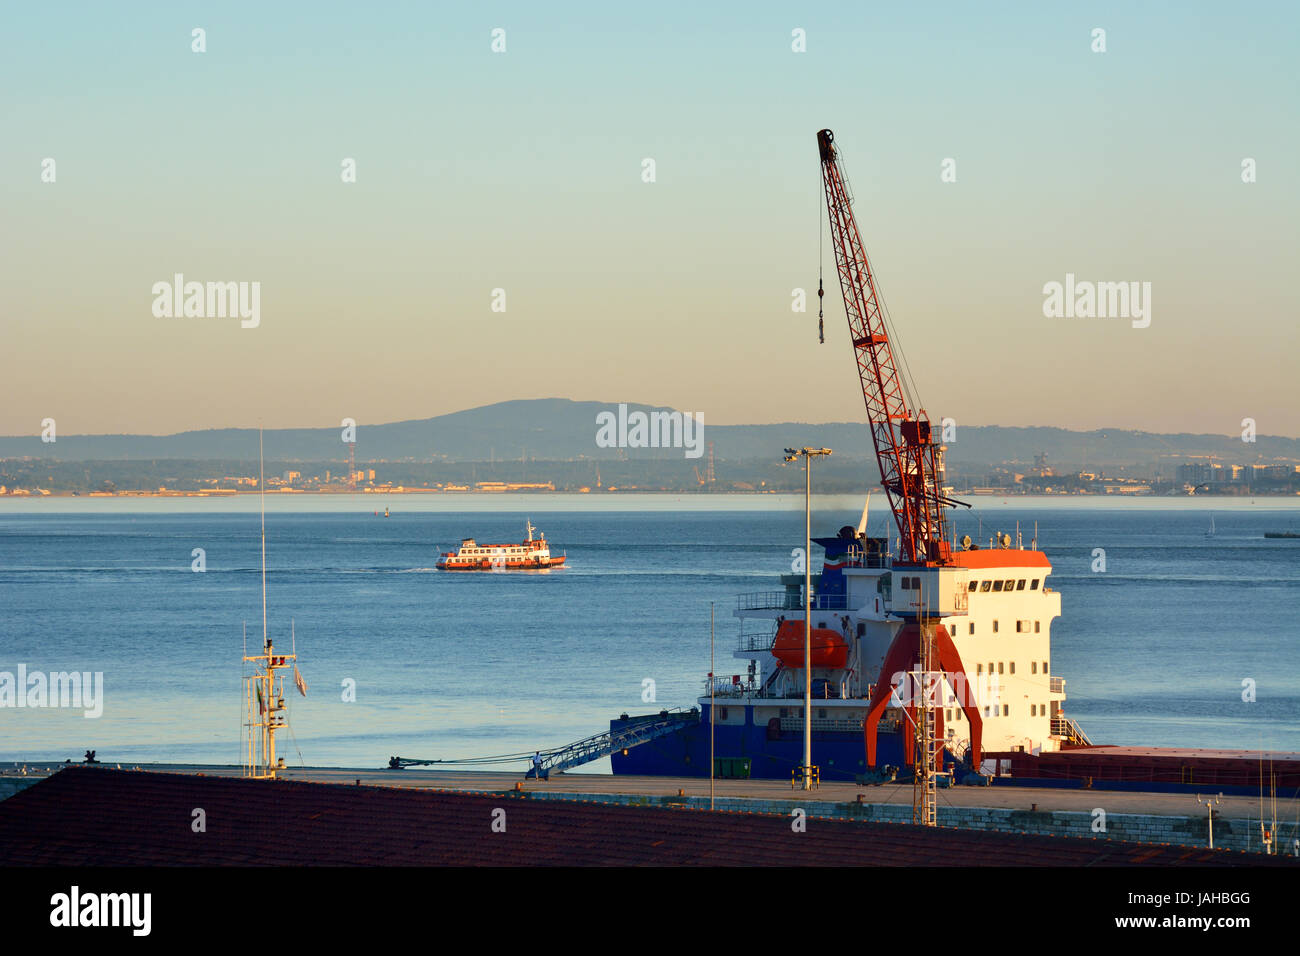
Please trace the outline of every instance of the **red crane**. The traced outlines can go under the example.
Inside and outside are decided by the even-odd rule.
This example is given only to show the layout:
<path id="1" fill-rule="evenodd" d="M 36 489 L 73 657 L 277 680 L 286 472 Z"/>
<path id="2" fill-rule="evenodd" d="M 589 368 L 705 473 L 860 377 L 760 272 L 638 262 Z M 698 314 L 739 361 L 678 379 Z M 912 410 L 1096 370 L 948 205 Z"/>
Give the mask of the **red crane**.
<path id="1" fill-rule="evenodd" d="M 946 535 L 945 507 L 959 504 L 943 495 L 939 485 L 939 449 L 925 410 L 912 411 L 911 390 L 900 372 L 891 343 L 892 331 L 852 209 L 852 198 L 840 166 L 832 130 L 824 129 L 817 133 L 823 184 L 838 272 L 881 479 L 898 529 L 900 550 L 897 567 L 942 568 L 954 565 Z M 891 695 L 890 676 L 922 665 L 939 667 L 949 674 L 964 674 L 964 667 L 949 634 L 940 622 L 923 640 L 919 609 L 898 632 L 888 651 L 875 686 L 864 727 L 868 765 L 875 765 L 876 727 Z M 973 764 L 979 766 L 981 719 L 968 694 L 962 705 L 970 721 Z M 915 718 L 916 705 L 909 707 Z"/>
<path id="2" fill-rule="evenodd" d="M 825 128 L 818 133 L 823 182 L 838 273 L 881 477 L 899 532 L 902 564 L 946 565 L 952 563 L 945 531 L 944 506 L 955 504 L 943 496 L 938 486 L 939 456 L 928 415 L 922 409 L 915 415 L 909 407 L 908 393 L 894 357 L 888 321 L 852 209 L 852 199 L 839 165 L 832 132 Z"/>

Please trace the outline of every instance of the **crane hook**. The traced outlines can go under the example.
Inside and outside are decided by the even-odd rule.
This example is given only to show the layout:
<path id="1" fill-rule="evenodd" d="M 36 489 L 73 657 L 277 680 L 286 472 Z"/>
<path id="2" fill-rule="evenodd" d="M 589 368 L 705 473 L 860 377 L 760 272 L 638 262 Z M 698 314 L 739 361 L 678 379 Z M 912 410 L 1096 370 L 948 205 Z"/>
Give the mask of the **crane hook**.
<path id="1" fill-rule="evenodd" d="M 824 336 L 823 313 L 822 302 L 824 295 L 824 290 L 821 276 L 819 276 L 819 286 L 818 290 L 819 304 L 819 344 L 824 344 Z"/>

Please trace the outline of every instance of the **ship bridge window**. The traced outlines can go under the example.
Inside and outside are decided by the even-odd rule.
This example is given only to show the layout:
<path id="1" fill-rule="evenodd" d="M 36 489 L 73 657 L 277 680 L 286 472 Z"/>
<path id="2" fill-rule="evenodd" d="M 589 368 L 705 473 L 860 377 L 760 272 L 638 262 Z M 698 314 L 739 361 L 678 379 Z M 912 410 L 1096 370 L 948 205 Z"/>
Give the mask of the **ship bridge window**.
<path id="1" fill-rule="evenodd" d="M 1037 590 L 1039 583 L 1039 579 L 1036 578 L 1031 580 L 1030 585 L 1030 590 Z"/>
<path id="2" fill-rule="evenodd" d="M 997 580 L 992 582 L 992 592 L 1001 592 L 1003 589 L 1003 581 Z"/>
<path id="3" fill-rule="evenodd" d="M 968 591 L 975 592 L 977 589 L 979 582 L 975 580 L 969 581 Z"/>
<path id="4" fill-rule="evenodd" d="M 988 580 L 980 581 L 980 592 L 989 592 L 992 586 L 992 582 Z"/>
<path id="5" fill-rule="evenodd" d="M 1025 589 L 1026 579 L 1018 579 L 1017 584 L 1016 590 L 1020 591 Z"/>
<path id="6" fill-rule="evenodd" d="M 1014 586 L 1015 582 L 1014 579 L 1009 579 L 1004 582 L 1004 590 L 1008 592 L 1014 590 Z"/>

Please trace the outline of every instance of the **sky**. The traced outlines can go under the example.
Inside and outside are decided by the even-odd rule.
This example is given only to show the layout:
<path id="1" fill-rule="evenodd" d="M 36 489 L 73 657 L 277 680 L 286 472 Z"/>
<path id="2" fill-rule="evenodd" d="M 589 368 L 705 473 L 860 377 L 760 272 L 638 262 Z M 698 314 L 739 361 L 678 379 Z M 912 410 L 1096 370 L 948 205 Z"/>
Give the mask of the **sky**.
<path id="1" fill-rule="evenodd" d="M 929 414 L 959 423 L 1237 433 L 1248 416 L 1261 434 L 1300 435 L 1296 372 L 1300 200 L 1296 6 L 1282 3 L 1000 4 L 567 4 L 25 4 L 0 13 L 0 435 L 34 434 L 52 417 L 60 434 L 149 433 L 224 426 L 319 426 L 422 418 L 507 399 L 554 397 L 676 406 L 716 423 L 862 420 L 865 413 L 824 221 L 816 131 L 832 128 L 855 196 L 856 216 L 920 398 Z M 1151 283 L 1150 320 L 1045 317 L 1045 283 L 1082 280 Z M 260 283 L 260 320 L 155 316 L 154 283 L 187 280 Z M 818 261 L 826 269 L 825 344 L 817 344 Z M 809 312 L 792 312 L 793 289 L 807 290 Z M 355 160 L 356 182 L 342 182 L 343 160 Z M 194 28 L 205 30 L 206 52 L 192 51 Z M 505 30 L 505 52 L 492 51 L 495 28 Z M 1242 182 L 1245 159 L 1255 160 L 1255 182 Z"/>

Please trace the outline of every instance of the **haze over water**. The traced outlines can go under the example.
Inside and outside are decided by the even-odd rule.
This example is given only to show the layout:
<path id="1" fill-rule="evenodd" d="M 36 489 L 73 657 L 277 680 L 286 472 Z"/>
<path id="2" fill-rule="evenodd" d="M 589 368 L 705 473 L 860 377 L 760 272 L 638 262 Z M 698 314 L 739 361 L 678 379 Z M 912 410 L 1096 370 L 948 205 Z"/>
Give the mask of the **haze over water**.
<path id="1" fill-rule="evenodd" d="M 738 626 L 731 614 L 736 594 L 777 588 L 803 535 L 802 500 L 775 496 L 537 497 L 296 497 L 268 500 L 269 623 L 278 648 L 288 649 L 292 617 L 308 698 L 290 692 L 292 735 L 282 735 L 281 754 L 292 764 L 382 767 L 390 756 L 460 758 L 552 747 L 605 730 L 611 717 L 693 704 L 709 668 L 709 602 L 717 602 L 718 673 L 740 673 L 745 663 L 731 658 Z M 1067 680 L 1066 710 L 1097 743 L 1300 750 L 1300 651 L 1295 642 L 1300 595 L 1300 540 L 1264 540 L 1263 531 L 1300 528 L 1300 501 L 1269 499 L 1015 499 L 975 499 L 975 512 L 956 516 L 956 532 L 982 540 L 1020 524 L 1027 546 L 1034 524 L 1055 570 L 1049 582 L 1062 593 L 1063 616 L 1053 624 L 1053 673 Z M 261 624 L 257 498 L 234 499 L 75 499 L 3 502 L 0 512 L 0 670 L 103 671 L 107 696 L 100 720 L 61 710 L 0 709 L 0 760 L 61 761 L 93 747 L 103 762 L 237 762 L 240 754 L 242 623 L 255 649 Z M 529 516 L 570 564 L 552 573 L 449 574 L 433 570 L 437 554 L 467 536 L 491 542 L 520 539 Z M 816 501 L 813 534 L 827 535 L 860 517 L 855 501 Z M 883 533 L 883 503 L 873 496 L 872 532 Z M 205 549 L 207 571 L 191 571 L 192 549 Z M 1093 573 L 1093 549 L 1105 548 L 1107 571 Z M 342 681 L 356 680 L 356 703 L 341 700 Z M 656 681 L 656 702 L 642 702 L 643 678 Z M 1241 701 L 1245 679 L 1256 681 L 1256 703 Z M 1213 514 L 1217 535 L 1205 536 Z"/>

